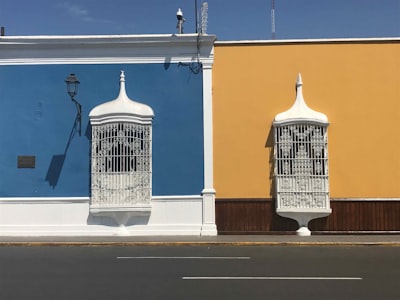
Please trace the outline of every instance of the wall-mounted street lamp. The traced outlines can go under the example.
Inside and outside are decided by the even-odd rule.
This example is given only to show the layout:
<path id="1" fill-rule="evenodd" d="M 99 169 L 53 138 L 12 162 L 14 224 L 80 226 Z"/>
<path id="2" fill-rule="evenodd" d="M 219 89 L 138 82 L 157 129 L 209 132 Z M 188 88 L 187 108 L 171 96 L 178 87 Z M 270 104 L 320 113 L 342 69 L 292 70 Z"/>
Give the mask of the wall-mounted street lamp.
<path id="1" fill-rule="evenodd" d="M 75 126 L 78 126 L 77 130 L 80 136 L 81 134 L 81 114 L 82 108 L 80 103 L 74 98 L 77 94 L 78 90 L 78 87 L 80 83 L 78 79 L 75 74 L 71 73 L 66 79 L 65 81 L 67 85 L 67 92 L 74 103 L 76 107 L 77 110 L 77 114 L 75 122 Z"/>

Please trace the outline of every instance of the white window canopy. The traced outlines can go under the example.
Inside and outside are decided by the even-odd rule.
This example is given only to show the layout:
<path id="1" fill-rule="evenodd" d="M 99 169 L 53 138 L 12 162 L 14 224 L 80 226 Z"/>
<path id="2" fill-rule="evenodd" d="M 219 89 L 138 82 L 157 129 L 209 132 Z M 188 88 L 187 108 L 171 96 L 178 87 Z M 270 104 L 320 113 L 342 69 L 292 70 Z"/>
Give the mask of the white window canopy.
<path id="1" fill-rule="evenodd" d="M 278 126 L 281 124 L 296 123 L 301 122 L 322 124 L 327 125 L 329 124 L 327 116 L 324 114 L 313 110 L 307 106 L 304 99 L 302 89 L 303 84 L 301 74 L 299 74 L 296 83 L 296 97 L 295 102 L 292 107 L 288 110 L 284 112 L 278 114 L 274 119 L 274 126 Z"/>
<path id="2" fill-rule="evenodd" d="M 89 115 L 90 119 L 91 125 L 99 125 L 107 123 L 125 122 L 132 123 L 147 124 L 151 124 L 154 117 L 154 113 L 151 107 L 149 106 L 132 100 L 127 96 L 125 86 L 125 78 L 124 71 L 121 71 L 120 78 L 120 89 L 119 94 L 117 98 L 111 101 L 102 104 L 92 109 Z"/>
<path id="3" fill-rule="evenodd" d="M 331 213 L 329 197 L 327 128 L 329 124 L 327 116 L 308 107 L 304 100 L 302 92 L 302 81 L 300 73 L 296 85 L 296 99 L 294 105 L 288 110 L 277 115 L 273 122 L 275 142 L 274 147 L 274 176 L 276 187 L 276 210 L 279 215 L 296 220 L 301 228 L 296 232 L 300 235 L 310 235 L 311 233 L 307 227 L 310 220 L 326 216 Z"/>
<path id="4" fill-rule="evenodd" d="M 120 212 L 136 212 L 144 214 L 149 214 L 151 210 L 152 184 L 152 122 L 154 113 L 150 106 L 128 99 L 125 88 L 125 75 L 121 70 L 119 96 L 114 100 L 107 102 L 96 107 L 90 112 L 89 116 L 92 127 L 91 172 L 91 202 L 90 209 L 91 213 Z"/>

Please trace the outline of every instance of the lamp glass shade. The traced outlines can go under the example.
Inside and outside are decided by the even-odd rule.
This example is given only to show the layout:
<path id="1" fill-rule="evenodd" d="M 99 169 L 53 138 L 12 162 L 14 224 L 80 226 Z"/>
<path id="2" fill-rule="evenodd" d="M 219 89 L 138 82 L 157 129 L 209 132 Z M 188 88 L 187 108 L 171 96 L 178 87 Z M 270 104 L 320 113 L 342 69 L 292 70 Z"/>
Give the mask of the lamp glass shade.
<path id="1" fill-rule="evenodd" d="M 70 97 L 74 97 L 77 93 L 78 91 L 78 87 L 80 83 L 78 79 L 75 75 L 71 73 L 67 78 L 65 81 L 67 85 L 67 91 L 70 96 Z"/>

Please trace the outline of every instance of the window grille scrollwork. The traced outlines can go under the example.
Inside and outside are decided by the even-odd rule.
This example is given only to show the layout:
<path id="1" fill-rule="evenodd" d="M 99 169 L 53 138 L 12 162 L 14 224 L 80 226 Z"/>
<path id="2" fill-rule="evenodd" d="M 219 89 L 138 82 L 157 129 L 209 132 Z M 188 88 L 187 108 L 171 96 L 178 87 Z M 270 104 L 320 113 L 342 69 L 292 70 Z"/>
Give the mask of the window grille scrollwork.
<path id="1" fill-rule="evenodd" d="M 328 207 L 328 195 L 329 191 L 328 182 L 327 130 L 326 126 L 306 123 L 297 123 L 275 126 L 275 177 L 277 188 L 278 208 L 324 208 Z"/>
<path id="2" fill-rule="evenodd" d="M 98 125 L 92 127 L 92 205 L 103 206 L 128 206 L 140 204 L 150 204 L 151 196 L 151 124 L 142 124 L 118 122 Z"/>

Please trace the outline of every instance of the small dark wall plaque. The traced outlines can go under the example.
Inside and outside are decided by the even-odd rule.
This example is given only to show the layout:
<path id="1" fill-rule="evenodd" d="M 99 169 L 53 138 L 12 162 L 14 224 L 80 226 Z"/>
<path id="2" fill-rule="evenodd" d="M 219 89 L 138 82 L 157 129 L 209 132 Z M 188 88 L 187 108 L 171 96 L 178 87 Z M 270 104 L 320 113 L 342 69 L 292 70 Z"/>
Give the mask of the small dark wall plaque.
<path id="1" fill-rule="evenodd" d="M 34 156 L 18 156 L 17 159 L 17 164 L 18 168 L 35 168 L 35 161 L 36 157 Z"/>

